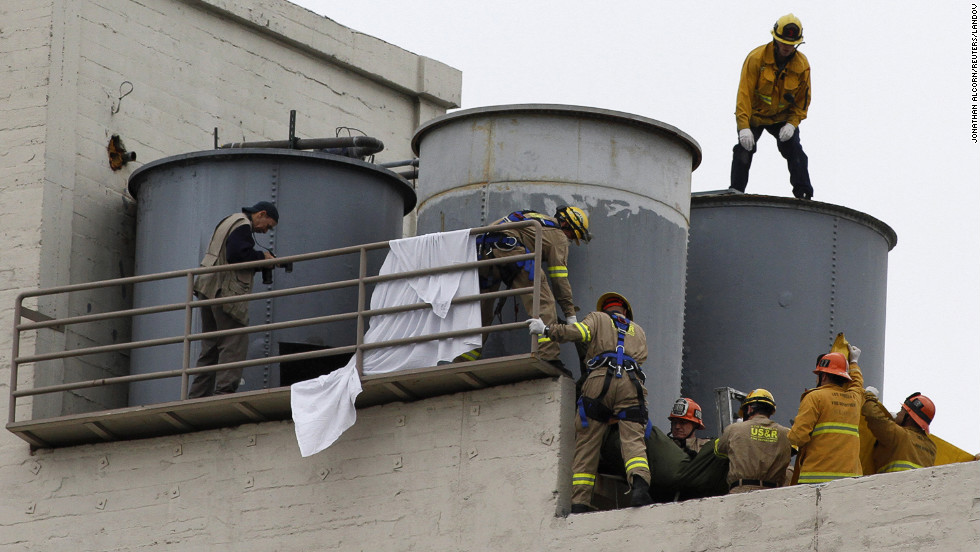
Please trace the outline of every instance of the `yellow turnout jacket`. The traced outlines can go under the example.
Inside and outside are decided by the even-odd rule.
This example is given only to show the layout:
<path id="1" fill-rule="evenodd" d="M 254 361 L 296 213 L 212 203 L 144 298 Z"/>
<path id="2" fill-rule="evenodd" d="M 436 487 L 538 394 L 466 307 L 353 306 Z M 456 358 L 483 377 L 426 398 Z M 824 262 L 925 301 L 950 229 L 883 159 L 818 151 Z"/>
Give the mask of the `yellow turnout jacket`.
<path id="1" fill-rule="evenodd" d="M 802 395 L 799 411 L 789 434 L 790 443 L 799 449 L 798 483 L 820 483 L 848 477 L 856 477 L 861 475 L 859 424 L 864 399 L 863 378 L 858 363 L 849 363 L 849 373 L 852 379 L 845 387 L 829 383 L 807 391 Z"/>

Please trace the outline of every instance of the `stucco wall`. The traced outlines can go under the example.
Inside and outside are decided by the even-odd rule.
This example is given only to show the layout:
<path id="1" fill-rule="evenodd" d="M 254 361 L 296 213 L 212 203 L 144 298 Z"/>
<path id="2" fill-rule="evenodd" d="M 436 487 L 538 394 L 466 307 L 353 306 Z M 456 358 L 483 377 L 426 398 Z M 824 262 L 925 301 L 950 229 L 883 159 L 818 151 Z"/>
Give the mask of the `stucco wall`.
<path id="1" fill-rule="evenodd" d="M 134 203 L 125 190 L 130 173 L 143 164 L 163 157 L 212 148 L 216 128 L 221 142 L 287 139 L 290 109 L 297 110 L 297 136 L 305 138 L 334 137 L 337 127 L 351 127 L 382 140 L 387 149 L 376 157 L 379 162 L 411 158 L 410 140 L 416 126 L 460 104 L 461 74 L 458 70 L 357 32 L 283 0 L 234 1 L 214 0 L 36 0 L 4 3 L 0 10 L 0 52 L 5 62 L 0 69 L 0 135 L 5 149 L 0 155 L 0 212 L 4 219 L 2 252 L 4 277 L 0 281 L 0 386 L 9 381 L 10 323 L 14 296 L 21 290 L 106 279 L 133 274 Z M 47 362 L 35 377 L 39 385 L 126 374 L 129 360 L 123 355 L 104 355 L 93 359 Z M 18 402 L 24 412 L 59 414 L 125 405 L 125 385 L 113 390 L 82 391 Z M 75 327 L 64 333 L 41 331 L 36 346 L 40 352 L 125 341 L 128 337 L 127 321 Z M 42 301 L 40 311 L 52 315 L 96 313 L 127 306 L 132 299 L 125 288 Z M 106 147 L 112 134 L 119 135 L 129 151 L 136 151 L 137 160 L 116 173 L 109 168 Z M 31 335 L 22 344 L 22 352 L 29 355 L 36 348 Z M 35 376 L 28 367 L 21 375 L 28 381 Z M 161 238 L 161 247 L 180 247 Z"/>
<path id="2" fill-rule="evenodd" d="M 560 511 L 567 508 L 574 426 L 572 381 L 563 378 L 540 380 L 406 403 L 395 403 L 359 411 L 357 423 L 328 450 L 303 460 L 299 455 L 291 422 L 275 422 L 154 439 L 29 452 L 25 444 L 1 457 L 0 550 L 417 550 L 566 550 L 587 552 L 630 549 L 672 551 L 758 550 L 812 551 L 869 550 L 976 550 L 980 542 L 980 462 L 841 481 L 819 486 L 801 486 L 671 504 L 561 517 Z"/>

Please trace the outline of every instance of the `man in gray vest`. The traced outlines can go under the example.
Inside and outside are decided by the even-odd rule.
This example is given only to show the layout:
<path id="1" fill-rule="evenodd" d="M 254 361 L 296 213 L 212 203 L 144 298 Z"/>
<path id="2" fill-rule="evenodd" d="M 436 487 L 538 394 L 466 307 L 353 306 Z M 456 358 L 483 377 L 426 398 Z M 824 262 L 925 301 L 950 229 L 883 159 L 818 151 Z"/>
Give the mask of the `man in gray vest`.
<path id="1" fill-rule="evenodd" d="M 241 212 L 226 217 L 215 228 L 206 253 L 201 263 L 202 267 L 218 266 L 274 258 L 272 252 L 255 250 L 254 232 L 265 233 L 277 225 L 279 218 L 278 210 L 271 202 L 261 201 L 250 207 L 243 207 Z M 196 296 L 203 299 L 234 296 L 250 293 L 255 269 L 230 270 L 200 275 L 194 280 L 194 291 Z M 240 361 L 246 359 L 248 340 L 247 334 L 237 334 L 201 340 L 202 349 L 196 365 L 200 367 Z M 248 301 L 201 307 L 202 332 L 211 332 L 248 326 Z M 234 368 L 221 371 L 195 374 L 188 398 L 234 393 L 239 386 L 243 368 Z"/>

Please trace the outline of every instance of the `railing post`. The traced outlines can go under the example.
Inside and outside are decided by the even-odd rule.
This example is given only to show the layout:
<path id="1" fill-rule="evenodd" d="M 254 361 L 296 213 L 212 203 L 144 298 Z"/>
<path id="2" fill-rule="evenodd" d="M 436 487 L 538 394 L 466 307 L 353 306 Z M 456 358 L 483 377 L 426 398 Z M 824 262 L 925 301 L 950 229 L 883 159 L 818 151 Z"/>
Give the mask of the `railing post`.
<path id="1" fill-rule="evenodd" d="M 13 320 L 13 339 L 10 374 L 11 373 L 9 402 L 8 407 L 8 423 L 12 423 L 15 421 L 16 403 L 16 398 L 14 394 L 17 389 L 18 373 L 18 364 L 17 359 L 19 356 L 20 334 L 19 326 L 21 319 L 21 313 L 22 297 L 18 296 L 15 302 Z"/>
<path id="2" fill-rule="evenodd" d="M 356 337 L 355 364 L 359 377 L 363 379 L 363 350 L 361 346 L 364 344 L 364 328 L 365 324 L 363 312 L 365 310 L 366 296 L 366 286 L 364 280 L 367 275 L 367 251 L 365 247 L 360 249 L 357 306 L 356 331 Z"/>
<path id="3" fill-rule="evenodd" d="M 189 336 L 192 332 L 192 325 L 193 309 L 192 305 L 193 299 L 194 275 L 188 273 L 185 300 L 185 312 L 182 360 L 181 385 L 180 399 L 183 400 L 187 399 L 189 388 L 189 377 L 187 370 L 190 366 L 190 343 Z"/>
<path id="4" fill-rule="evenodd" d="M 542 260 L 542 250 L 543 244 L 542 239 L 543 227 L 539 222 L 533 226 L 535 231 L 534 248 L 534 271 L 532 275 L 533 279 L 532 310 L 531 316 L 534 318 L 541 318 L 541 285 L 547 285 L 541 282 L 544 271 L 541 264 Z M 532 336 L 531 343 L 531 354 L 537 353 L 539 346 L 537 336 Z"/>

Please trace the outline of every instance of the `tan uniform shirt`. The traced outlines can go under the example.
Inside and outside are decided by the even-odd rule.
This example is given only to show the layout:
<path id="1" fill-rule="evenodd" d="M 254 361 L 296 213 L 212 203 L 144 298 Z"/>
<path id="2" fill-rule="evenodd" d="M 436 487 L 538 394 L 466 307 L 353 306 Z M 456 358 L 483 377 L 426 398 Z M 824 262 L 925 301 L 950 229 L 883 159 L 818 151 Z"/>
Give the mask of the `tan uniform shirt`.
<path id="1" fill-rule="evenodd" d="M 610 315 L 603 312 L 591 312 L 580 322 L 570 325 L 555 324 L 549 327 L 548 336 L 553 340 L 560 342 L 582 342 L 587 344 L 586 358 L 591 359 L 600 354 L 606 352 L 615 351 L 618 343 L 618 330 Z M 624 349 L 626 354 L 634 359 L 638 365 L 642 365 L 647 358 L 648 352 L 645 334 L 642 328 L 635 323 L 631 322 L 624 339 Z"/>
<path id="2" fill-rule="evenodd" d="M 729 470 L 727 480 L 729 485 L 739 480 L 758 480 L 782 486 L 791 456 L 791 447 L 788 436 L 789 428 L 783 426 L 763 415 L 759 414 L 750 419 L 732 424 L 726 427 L 721 436 L 715 443 L 715 455 L 729 458 Z"/>
<path id="3" fill-rule="evenodd" d="M 548 277 L 556 302 L 561 308 L 566 317 L 575 315 L 575 311 L 571 286 L 568 279 L 568 269 L 569 241 L 563 231 L 557 228 L 546 227 L 542 228 L 542 260 L 546 266 L 541 268 Z M 529 227 L 525 228 L 501 231 L 501 234 L 517 238 L 529 251 L 534 252 L 535 240 L 535 229 Z M 533 217 L 551 221 L 557 224 L 557 220 L 548 216 L 537 214 Z M 493 224 L 512 222 L 505 217 Z"/>

